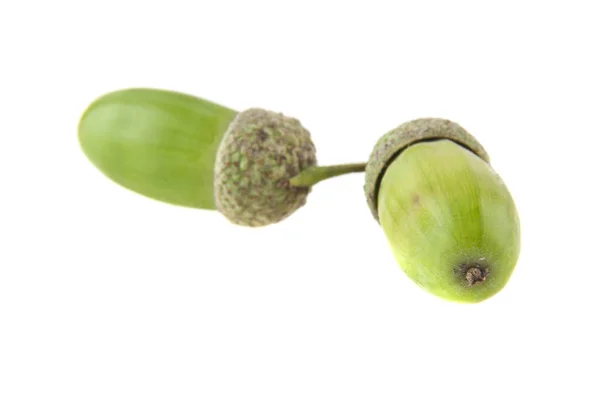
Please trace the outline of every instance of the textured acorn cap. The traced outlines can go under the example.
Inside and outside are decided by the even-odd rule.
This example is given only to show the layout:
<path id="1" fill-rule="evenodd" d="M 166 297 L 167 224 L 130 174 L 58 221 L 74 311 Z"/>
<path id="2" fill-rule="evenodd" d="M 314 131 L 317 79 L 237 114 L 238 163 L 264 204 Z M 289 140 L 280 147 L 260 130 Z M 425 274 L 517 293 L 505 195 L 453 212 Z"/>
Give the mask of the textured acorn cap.
<path id="1" fill-rule="evenodd" d="M 489 156 L 483 147 L 474 137 L 458 124 L 445 119 L 433 118 L 421 118 L 404 123 L 381 137 L 376 144 L 371 154 L 366 167 L 366 176 L 364 189 L 368 204 L 375 219 L 379 222 L 377 200 L 380 182 L 389 164 L 408 147 L 418 142 L 442 139 L 448 139 L 453 141 L 476 154 L 487 163 L 489 163 Z"/>
<path id="2" fill-rule="evenodd" d="M 290 186 L 289 180 L 306 168 L 317 164 L 316 150 L 309 133 L 298 120 L 278 113 L 256 108 L 252 108 L 239 113 L 229 126 L 219 146 L 215 166 L 214 192 L 217 209 L 233 223 L 245 226 L 258 227 L 280 222 L 305 204 L 311 188 Z"/>

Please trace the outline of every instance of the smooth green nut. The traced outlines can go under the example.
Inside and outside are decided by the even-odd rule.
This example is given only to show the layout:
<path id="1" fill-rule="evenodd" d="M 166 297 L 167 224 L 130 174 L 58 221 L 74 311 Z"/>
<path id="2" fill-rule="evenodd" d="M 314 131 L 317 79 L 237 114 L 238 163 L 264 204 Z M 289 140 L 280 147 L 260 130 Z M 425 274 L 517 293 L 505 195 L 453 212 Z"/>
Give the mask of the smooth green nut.
<path id="1" fill-rule="evenodd" d="M 489 163 L 489 156 L 481 144 L 469 133 L 462 127 L 456 123 L 445 119 L 433 118 L 422 118 L 405 123 L 383 135 L 377 142 L 371 154 L 366 167 L 366 175 L 365 192 L 368 204 L 374 217 L 378 221 L 377 198 L 380 183 L 386 168 L 404 149 L 418 142 L 438 140 L 442 138 L 451 140 L 477 154 L 480 158 Z"/>
<path id="2" fill-rule="evenodd" d="M 203 209 L 215 209 L 213 186 L 216 151 L 227 128 L 238 112 L 222 106 L 190 95 L 164 90 L 135 88 L 116 91 L 101 96 L 88 107 L 80 120 L 78 130 L 80 146 L 87 157 L 104 175 L 122 186 L 147 197 L 172 204 Z"/>
<path id="3" fill-rule="evenodd" d="M 387 135 L 388 147 L 395 147 L 393 139 L 409 139 L 412 129 L 427 137 L 420 139 L 413 136 L 410 144 L 398 144 L 402 148 L 392 153 L 384 153 L 391 159 L 380 168 L 375 158 L 367 169 L 367 174 L 381 168 L 381 175 L 367 175 L 367 180 L 378 180 L 376 192 L 367 192 L 367 198 L 375 198 L 377 220 L 381 225 L 399 266 L 416 283 L 426 291 L 450 301 L 469 303 L 481 302 L 498 293 L 507 283 L 516 265 L 520 251 L 520 221 L 513 198 L 502 180 L 492 168 L 485 153 L 471 136 L 460 141 L 439 131 L 442 120 L 432 119 L 421 119 L 403 125 Z M 445 130 L 460 130 L 459 126 L 455 124 Z M 429 128 L 437 131 L 422 131 Z"/>
<path id="4" fill-rule="evenodd" d="M 290 186 L 290 179 L 299 174 L 303 170 L 317 164 L 316 150 L 309 133 L 298 120 L 281 114 L 261 109 L 253 108 L 239 113 L 227 130 L 218 148 L 215 169 L 214 190 L 217 209 L 231 222 L 240 225 L 254 227 L 264 226 L 282 221 L 304 205 L 311 188 Z"/>

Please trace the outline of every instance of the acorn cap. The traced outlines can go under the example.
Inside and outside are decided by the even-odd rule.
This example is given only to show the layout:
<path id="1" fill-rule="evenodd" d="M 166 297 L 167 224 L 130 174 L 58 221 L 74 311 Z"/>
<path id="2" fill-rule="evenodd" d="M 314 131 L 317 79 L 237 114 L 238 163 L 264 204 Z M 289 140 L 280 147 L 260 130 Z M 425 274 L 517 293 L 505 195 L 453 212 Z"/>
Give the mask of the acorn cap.
<path id="1" fill-rule="evenodd" d="M 473 152 L 487 163 L 489 163 L 489 156 L 483 147 L 474 137 L 458 124 L 445 119 L 433 118 L 422 118 L 407 122 L 383 135 L 376 144 L 371 154 L 366 167 L 366 176 L 364 188 L 368 204 L 375 219 L 379 222 L 377 201 L 380 182 L 389 164 L 408 147 L 420 142 L 444 139 L 448 139 Z"/>
<path id="2" fill-rule="evenodd" d="M 217 209 L 233 223 L 245 226 L 258 227 L 280 222 L 305 204 L 311 187 L 292 187 L 288 181 L 305 169 L 317 164 L 316 150 L 309 133 L 297 119 L 263 109 L 253 108 L 239 113 L 229 126 L 218 148 L 215 166 L 214 191 Z"/>

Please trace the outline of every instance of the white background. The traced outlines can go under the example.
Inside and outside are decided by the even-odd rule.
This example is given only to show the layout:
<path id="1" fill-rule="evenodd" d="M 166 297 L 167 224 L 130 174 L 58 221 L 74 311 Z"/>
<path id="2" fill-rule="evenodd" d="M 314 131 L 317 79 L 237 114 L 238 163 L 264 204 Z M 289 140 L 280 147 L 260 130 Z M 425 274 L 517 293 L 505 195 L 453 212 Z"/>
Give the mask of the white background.
<path id="1" fill-rule="evenodd" d="M 3 2 L 0 8 L 0 189 L 0 409 L 178 409 L 431 409 L 600 408 L 598 216 L 600 65 L 598 60 L 600 28 L 595 2 L 508 1 L 272 2 L 256 1 L 137 2 L 103 1 Z M 313 135 L 321 164 L 365 161 L 379 136 L 405 121 L 424 116 L 439 116 L 459 122 L 483 143 L 515 198 L 522 220 L 523 244 L 520 261 L 508 286 L 494 298 L 478 305 L 456 305 L 420 291 L 398 268 L 382 232 L 370 214 L 362 194 L 363 174 L 345 176 L 316 185 L 306 206 L 280 225 L 257 230 L 232 226 L 218 213 L 185 209 L 156 202 L 121 188 L 101 175 L 79 150 L 76 131 L 79 117 L 89 102 L 106 92 L 129 87 L 165 88 L 200 96 L 239 110 L 259 106 L 299 118 Z"/>

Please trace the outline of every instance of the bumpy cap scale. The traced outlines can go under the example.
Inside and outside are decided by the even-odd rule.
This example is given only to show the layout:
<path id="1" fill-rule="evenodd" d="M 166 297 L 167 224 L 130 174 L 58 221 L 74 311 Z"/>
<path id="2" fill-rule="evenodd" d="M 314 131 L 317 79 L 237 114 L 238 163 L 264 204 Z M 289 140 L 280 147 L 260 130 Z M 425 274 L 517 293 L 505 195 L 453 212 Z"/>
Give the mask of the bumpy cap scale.
<path id="1" fill-rule="evenodd" d="M 366 167 L 365 192 L 368 204 L 374 217 L 378 221 L 377 201 L 379 185 L 387 167 L 403 150 L 418 142 L 442 139 L 449 139 L 474 153 L 489 164 L 489 156 L 481 144 L 461 126 L 449 120 L 436 118 L 421 118 L 405 123 L 383 135 L 378 141 L 372 152 Z"/>
<path id="2" fill-rule="evenodd" d="M 311 188 L 290 186 L 289 180 L 305 169 L 317 165 L 316 150 L 309 133 L 298 120 L 281 114 L 261 109 L 251 108 L 238 114 L 227 130 L 219 146 L 215 166 L 214 190 L 217 209 L 234 224 L 253 227 L 264 226 L 282 221 L 305 204 Z"/>

